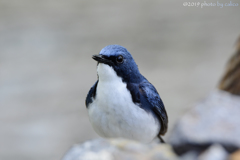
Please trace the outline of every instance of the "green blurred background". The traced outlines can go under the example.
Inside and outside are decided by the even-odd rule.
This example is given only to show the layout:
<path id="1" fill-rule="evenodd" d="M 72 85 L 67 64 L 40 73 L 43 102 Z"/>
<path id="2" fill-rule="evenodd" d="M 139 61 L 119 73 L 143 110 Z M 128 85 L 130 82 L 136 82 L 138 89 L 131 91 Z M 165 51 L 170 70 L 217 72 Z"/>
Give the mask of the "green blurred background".
<path id="1" fill-rule="evenodd" d="M 175 122 L 188 108 L 205 97 L 217 86 L 219 79 L 223 73 L 226 62 L 234 50 L 234 44 L 240 33 L 240 6 L 234 7 L 183 7 L 184 0 L 160 0 L 138 1 L 134 0 L 114 1 L 107 0 L 93 1 L 70 0 L 66 1 L 48 0 L 0 0 L 0 128 L 0 160 L 59 160 L 69 148 L 74 144 L 98 137 L 90 125 L 85 105 L 86 94 L 97 78 L 96 73 L 96 62 L 92 60 L 91 56 L 98 53 L 105 46 L 111 44 L 118 44 L 124 46 L 130 51 L 138 65 L 141 72 L 157 89 L 165 104 L 169 117 L 169 133 L 163 138 L 167 139 Z M 226 3 L 226 0 L 220 0 L 217 2 Z M 213 0 L 208 2 L 218 3 Z"/>

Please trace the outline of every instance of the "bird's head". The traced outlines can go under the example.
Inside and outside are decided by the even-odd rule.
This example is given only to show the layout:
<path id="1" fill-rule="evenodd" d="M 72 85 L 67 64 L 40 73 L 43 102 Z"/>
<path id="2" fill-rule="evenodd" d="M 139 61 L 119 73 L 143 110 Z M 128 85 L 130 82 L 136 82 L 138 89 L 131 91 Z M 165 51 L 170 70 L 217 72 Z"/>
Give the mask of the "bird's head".
<path id="1" fill-rule="evenodd" d="M 142 77 L 140 73 L 139 72 L 137 65 L 131 55 L 127 50 L 127 49 L 119 45 L 110 45 L 105 47 L 100 51 L 99 55 L 93 55 L 93 57 L 92 58 L 98 62 L 98 76 L 101 78 L 101 76 L 110 76 L 107 78 L 111 78 L 111 74 L 110 73 L 108 74 L 107 72 L 110 72 L 109 69 L 113 69 L 119 77 L 121 77 L 123 81 L 128 82 L 135 82 L 139 81 Z M 100 64 L 101 67 L 99 67 Z"/>

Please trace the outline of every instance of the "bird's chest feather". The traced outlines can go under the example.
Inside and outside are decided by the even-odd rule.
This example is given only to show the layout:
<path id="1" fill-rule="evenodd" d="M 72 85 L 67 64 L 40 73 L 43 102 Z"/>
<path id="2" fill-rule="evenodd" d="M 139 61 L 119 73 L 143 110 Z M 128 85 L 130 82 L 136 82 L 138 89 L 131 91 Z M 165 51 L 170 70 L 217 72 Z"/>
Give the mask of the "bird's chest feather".
<path id="1" fill-rule="evenodd" d="M 126 83 L 123 83 L 121 78 L 117 76 L 113 69 L 108 66 L 103 64 L 99 64 L 98 68 L 99 80 L 96 93 L 96 96 L 94 100 L 90 105 L 89 110 L 89 117 L 92 124 L 96 132 L 100 135 L 104 137 L 120 137 L 133 139 L 138 140 L 145 142 L 151 141 L 157 134 L 159 130 L 159 126 L 158 122 L 154 119 L 152 115 L 133 103 L 131 95 L 126 86 Z"/>

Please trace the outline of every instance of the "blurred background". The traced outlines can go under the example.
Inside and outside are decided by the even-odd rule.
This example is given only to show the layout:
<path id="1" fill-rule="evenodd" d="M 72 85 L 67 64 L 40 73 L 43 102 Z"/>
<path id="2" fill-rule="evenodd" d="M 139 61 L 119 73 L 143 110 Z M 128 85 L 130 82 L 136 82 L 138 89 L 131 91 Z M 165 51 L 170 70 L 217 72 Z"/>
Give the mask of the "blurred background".
<path id="1" fill-rule="evenodd" d="M 98 137 L 92 128 L 89 122 L 85 104 L 85 98 L 90 88 L 97 79 L 96 70 L 96 62 L 90 57 L 94 54 L 98 54 L 103 47 L 110 44 L 118 44 L 127 48 L 133 56 L 138 65 L 141 72 L 157 89 L 165 104 L 169 117 L 169 131 L 164 138 L 167 139 L 176 121 L 188 108 L 208 95 L 211 91 L 215 89 L 223 72 L 227 61 L 234 49 L 234 44 L 240 33 L 240 6 L 218 7 L 195 7 L 183 6 L 184 0 L 153 0 L 140 2 L 135 0 L 123 1 L 115 1 L 105 0 L 101 1 L 73 0 L 64 1 L 50 0 L 0 0 L 0 128 L 0 159 L 7 160 L 59 160 L 70 147 L 74 144 Z M 226 3 L 226 0 L 218 0 L 218 2 Z M 213 0 L 208 2 L 218 3 Z"/>

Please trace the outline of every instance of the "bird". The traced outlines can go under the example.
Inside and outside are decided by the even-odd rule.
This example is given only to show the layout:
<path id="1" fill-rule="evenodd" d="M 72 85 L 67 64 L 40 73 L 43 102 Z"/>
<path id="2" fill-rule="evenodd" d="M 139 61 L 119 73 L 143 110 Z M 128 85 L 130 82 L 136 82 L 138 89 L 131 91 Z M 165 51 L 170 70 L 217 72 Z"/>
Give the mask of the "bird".
<path id="1" fill-rule="evenodd" d="M 93 55 L 92 58 L 97 61 L 97 76 L 98 78 L 94 85 L 90 88 L 86 98 L 85 103 L 87 109 L 90 122 L 96 133 L 102 137 L 107 138 L 122 138 L 136 141 L 144 143 L 150 143 L 155 139 L 159 139 L 161 143 L 165 143 L 161 136 L 167 132 L 168 126 L 168 116 L 163 102 L 154 86 L 141 74 L 130 52 L 125 48 L 119 45 L 108 45 L 102 49 L 98 55 Z"/>

